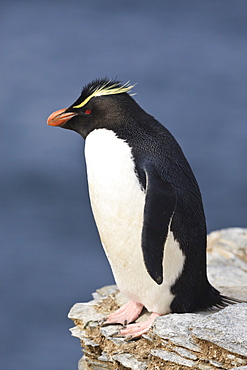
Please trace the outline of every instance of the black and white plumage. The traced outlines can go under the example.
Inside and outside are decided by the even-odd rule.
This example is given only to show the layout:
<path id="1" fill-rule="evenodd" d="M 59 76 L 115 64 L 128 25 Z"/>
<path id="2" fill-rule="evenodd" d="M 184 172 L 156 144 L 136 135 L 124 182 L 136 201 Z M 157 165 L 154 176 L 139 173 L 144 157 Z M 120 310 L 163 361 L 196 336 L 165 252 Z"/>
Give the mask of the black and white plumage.
<path id="1" fill-rule="evenodd" d="M 102 243 L 120 291 L 126 295 L 132 303 L 119 313 L 111 315 L 105 323 L 120 322 L 127 324 L 137 318 L 143 306 L 151 312 L 160 315 L 172 312 L 182 313 L 206 309 L 215 306 L 223 306 L 231 301 L 222 295 L 208 283 L 206 271 L 206 226 L 200 190 L 192 171 L 179 145 L 168 130 L 139 106 L 129 93 L 133 86 L 105 79 L 93 81 L 84 88 L 78 100 L 68 108 L 54 112 L 48 119 L 48 125 L 59 126 L 76 131 L 85 139 L 85 154 L 91 205 Z M 121 334 L 137 336 L 148 330 L 149 324 L 140 331 L 133 329 L 123 330 Z"/>

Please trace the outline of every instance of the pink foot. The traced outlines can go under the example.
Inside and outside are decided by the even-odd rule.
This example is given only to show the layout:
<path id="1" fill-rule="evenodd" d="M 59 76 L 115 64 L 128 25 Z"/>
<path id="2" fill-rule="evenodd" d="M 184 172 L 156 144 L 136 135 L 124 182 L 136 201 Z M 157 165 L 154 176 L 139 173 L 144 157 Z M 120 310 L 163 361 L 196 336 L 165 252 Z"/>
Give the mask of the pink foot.
<path id="1" fill-rule="evenodd" d="M 108 316 L 106 320 L 102 324 L 105 325 L 119 323 L 125 326 L 126 325 L 131 322 L 135 321 L 139 316 L 143 308 L 143 304 L 132 301 L 129 301 L 129 302 L 125 304 L 120 308 L 116 311 Z"/>
<path id="2" fill-rule="evenodd" d="M 152 313 L 146 321 L 141 322 L 128 325 L 126 327 L 119 331 L 118 335 L 116 336 L 121 337 L 125 337 L 125 338 L 130 340 L 131 339 L 140 337 L 142 334 L 146 334 L 152 325 L 156 317 L 161 316 L 157 313 Z"/>

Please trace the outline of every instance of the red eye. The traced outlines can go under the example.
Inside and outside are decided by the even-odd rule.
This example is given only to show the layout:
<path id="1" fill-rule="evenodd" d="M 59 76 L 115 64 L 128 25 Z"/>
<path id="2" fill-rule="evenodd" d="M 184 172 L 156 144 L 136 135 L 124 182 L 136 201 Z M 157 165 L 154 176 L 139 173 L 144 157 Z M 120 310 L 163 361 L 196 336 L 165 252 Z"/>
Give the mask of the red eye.
<path id="1" fill-rule="evenodd" d="M 85 114 L 86 114 L 90 115 L 91 114 L 91 110 L 87 109 L 85 112 Z"/>

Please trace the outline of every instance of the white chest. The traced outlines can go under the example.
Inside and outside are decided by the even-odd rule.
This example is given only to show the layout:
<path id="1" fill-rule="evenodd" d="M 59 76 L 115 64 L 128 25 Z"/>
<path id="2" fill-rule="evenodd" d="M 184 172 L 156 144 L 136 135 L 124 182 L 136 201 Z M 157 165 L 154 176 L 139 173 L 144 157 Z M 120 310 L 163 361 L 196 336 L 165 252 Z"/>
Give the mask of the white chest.
<path id="1" fill-rule="evenodd" d="M 86 140 L 85 150 L 90 198 L 95 219 L 100 235 L 103 244 L 110 261 L 121 249 L 125 250 L 127 241 L 130 237 L 130 232 L 136 227 L 140 233 L 142 226 L 142 221 L 145 198 L 145 194 L 141 190 L 138 180 L 134 172 L 134 164 L 131 153 L 131 150 L 127 143 L 117 137 L 113 131 L 102 129 L 91 132 Z M 113 252 L 112 245 L 115 245 Z"/>

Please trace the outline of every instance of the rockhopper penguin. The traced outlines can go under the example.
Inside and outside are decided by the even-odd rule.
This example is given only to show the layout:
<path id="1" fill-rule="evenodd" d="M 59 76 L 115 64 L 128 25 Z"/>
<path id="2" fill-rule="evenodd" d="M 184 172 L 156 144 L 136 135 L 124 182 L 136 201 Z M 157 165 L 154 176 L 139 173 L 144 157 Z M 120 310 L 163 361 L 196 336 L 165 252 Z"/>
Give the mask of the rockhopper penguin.
<path id="1" fill-rule="evenodd" d="M 116 282 L 121 292 L 128 297 L 129 302 L 107 318 L 105 324 L 120 323 L 125 325 L 120 332 L 120 336 L 137 337 L 148 331 L 156 316 L 171 313 L 183 313 L 206 309 L 214 306 L 221 307 L 232 302 L 229 298 L 222 296 L 208 281 L 206 271 L 206 224 L 200 190 L 192 171 L 178 143 L 167 129 L 139 106 L 129 93 L 133 86 L 108 79 L 99 79 L 85 86 L 78 100 L 68 108 L 59 110 L 51 114 L 48 119 L 48 125 L 58 126 L 78 132 L 85 140 L 85 153 L 90 197 L 92 209 L 104 250 L 110 263 Z M 152 313 L 147 321 L 134 324 L 129 324 L 136 320 L 144 307 Z"/>

